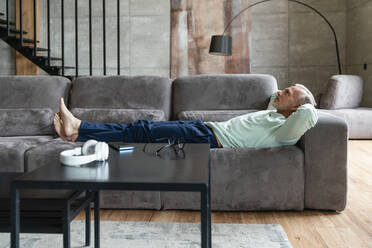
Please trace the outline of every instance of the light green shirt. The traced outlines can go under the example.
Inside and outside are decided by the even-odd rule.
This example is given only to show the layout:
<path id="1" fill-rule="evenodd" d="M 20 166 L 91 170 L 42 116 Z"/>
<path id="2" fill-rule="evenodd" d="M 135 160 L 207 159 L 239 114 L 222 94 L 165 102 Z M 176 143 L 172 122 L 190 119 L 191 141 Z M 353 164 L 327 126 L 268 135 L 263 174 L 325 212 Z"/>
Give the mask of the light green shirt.
<path id="1" fill-rule="evenodd" d="M 305 104 L 301 106 L 287 118 L 281 114 L 276 112 L 276 110 L 272 103 L 278 95 L 275 92 L 271 97 L 267 110 L 259 111 L 236 117 L 224 122 L 206 122 L 205 124 L 211 128 L 224 148 L 241 147 L 252 147 L 261 148 L 274 147 L 286 145 L 294 145 L 308 129 L 314 127 L 318 119 L 317 110 L 310 104 Z"/>

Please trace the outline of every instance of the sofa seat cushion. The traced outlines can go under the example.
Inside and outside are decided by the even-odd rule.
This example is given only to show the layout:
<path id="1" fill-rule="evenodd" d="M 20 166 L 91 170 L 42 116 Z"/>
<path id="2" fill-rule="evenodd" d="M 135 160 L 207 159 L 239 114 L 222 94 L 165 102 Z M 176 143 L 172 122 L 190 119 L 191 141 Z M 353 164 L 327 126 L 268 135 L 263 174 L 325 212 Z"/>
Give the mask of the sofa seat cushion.
<path id="1" fill-rule="evenodd" d="M 319 109 L 318 112 L 328 113 L 341 118 L 345 120 L 348 126 L 349 138 L 352 139 L 372 139 L 372 108 L 362 107 L 357 107 L 359 108 L 347 109 L 327 110 L 323 109 Z"/>
<path id="2" fill-rule="evenodd" d="M 55 134 L 53 123 L 53 119 L 54 113 L 52 109 L 48 108 L 33 108 L 29 109 L 0 109 L 0 136 L 5 136 L 28 135 L 51 135 Z"/>
<path id="3" fill-rule="evenodd" d="M 65 142 L 60 138 L 56 138 L 43 143 L 26 151 L 25 154 L 25 171 L 28 172 L 32 171 L 40 167 L 54 163 L 60 163 L 59 157 L 59 153 L 64 150 L 71 149 L 82 145 L 82 142 Z"/>
<path id="4" fill-rule="evenodd" d="M 238 116 L 247 114 L 249 113 L 259 111 L 257 110 L 207 110 L 205 111 L 181 111 L 178 115 L 178 119 L 183 120 L 193 120 L 212 121 L 226 121 Z"/>
<path id="5" fill-rule="evenodd" d="M 27 150 L 37 146 L 43 142 L 49 141 L 49 140 L 53 139 L 53 136 L 18 136 L 14 137 L 0 137 L 0 172 L 24 172 L 24 155 Z"/>
<path id="6" fill-rule="evenodd" d="M 211 161 L 211 204 L 212 210 L 229 211 L 264 210 L 302 210 L 304 206 L 304 155 L 302 150 L 296 146 L 284 146 L 280 147 L 259 149 L 251 148 L 227 148 L 211 149 L 210 155 Z M 200 209 L 200 194 L 196 193 L 166 192 L 161 194 L 163 203 L 165 209 Z"/>
<path id="7" fill-rule="evenodd" d="M 140 120 L 165 121 L 165 115 L 163 110 L 153 109 L 114 109 L 92 108 L 72 108 L 71 111 L 77 118 L 90 122 L 118 123 L 127 123 L 134 122 Z"/>

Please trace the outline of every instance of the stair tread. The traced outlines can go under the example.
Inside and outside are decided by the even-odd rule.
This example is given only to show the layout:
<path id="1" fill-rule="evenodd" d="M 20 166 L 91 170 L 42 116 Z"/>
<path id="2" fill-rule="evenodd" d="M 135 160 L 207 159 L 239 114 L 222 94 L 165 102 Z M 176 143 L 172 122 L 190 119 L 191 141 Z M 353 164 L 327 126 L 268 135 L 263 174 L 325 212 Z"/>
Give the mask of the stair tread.
<path id="1" fill-rule="evenodd" d="M 64 66 L 65 69 L 75 69 L 75 67 L 73 66 Z M 62 69 L 62 66 L 50 66 L 58 69 Z"/>
<path id="2" fill-rule="evenodd" d="M 47 60 L 48 58 L 48 56 L 36 56 L 36 58 L 43 59 Z M 50 59 L 53 60 L 62 60 L 62 58 L 58 57 L 52 57 L 51 55 Z"/>
<path id="3" fill-rule="evenodd" d="M 20 30 L 14 29 L 13 30 L 11 27 L 10 32 L 13 33 L 19 34 L 20 32 Z M 27 31 L 23 31 L 23 34 L 28 34 L 28 32 Z"/>
<path id="4" fill-rule="evenodd" d="M 50 49 L 38 47 L 35 49 L 38 51 L 47 51 Z M 35 48 L 32 46 L 23 46 L 23 48 L 32 50 Z"/>
<path id="5" fill-rule="evenodd" d="M 11 32 L 9 33 L 18 34 L 20 33 L 20 30 L 12 28 L 11 27 L 9 31 Z M 3 32 L 7 32 L 7 28 L 5 27 L 0 27 L 0 31 Z M 23 34 L 27 34 L 29 32 L 23 31 Z"/>
<path id="6" fill-rule="evenodd" d="M 26 43 L 34 43 L 34 40 L 33 39 L 23 38 L 23 42 Z M 15 40 L 19 41 L 20 39 L 19 37 L 13 36 L 9 36 L 8 39 Z M 39 43 L 39 41 L 36 42 Z"/>
<path id="7" fill-rule="evenodd" d="M 3 19 L 0 19 L 0 24 L 4 24 L 7 25 L 7 21 Z M 14 22 L 10 22 L 10 25 L 15 25 L 15 23 Z"/>

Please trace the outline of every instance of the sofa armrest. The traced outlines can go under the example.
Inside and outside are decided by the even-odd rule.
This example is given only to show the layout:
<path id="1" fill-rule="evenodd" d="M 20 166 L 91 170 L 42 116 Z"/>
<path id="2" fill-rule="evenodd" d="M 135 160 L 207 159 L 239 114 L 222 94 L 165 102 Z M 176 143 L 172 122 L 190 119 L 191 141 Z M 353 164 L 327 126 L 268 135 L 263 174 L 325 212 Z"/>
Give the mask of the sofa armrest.
<path id="1" fill-rule="evenodd" d="M 304 151 L 305 163 L 305 208 L 318 209 L 323 209 L 341 211 L 345 209 L 347 197 L 347 167 L 348 145 L 348 128 L 346 122 L 342 119 L 326 113 L 319 113 L 319 118 L 316 126 L 308 131 L 300 140 L 298 144 Z"/>

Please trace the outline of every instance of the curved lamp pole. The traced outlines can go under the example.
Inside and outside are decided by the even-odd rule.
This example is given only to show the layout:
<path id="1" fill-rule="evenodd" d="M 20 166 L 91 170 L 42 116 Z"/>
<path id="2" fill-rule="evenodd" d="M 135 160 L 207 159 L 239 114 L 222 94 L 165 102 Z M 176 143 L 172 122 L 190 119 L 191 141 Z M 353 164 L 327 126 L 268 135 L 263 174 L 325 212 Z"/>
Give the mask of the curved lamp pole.
<path id="1" fill-rule="evenodd" d="M 232 40 L 231 36 L 224 35 L 227 30 L 233 21 L 245 11 L 256 5 L 273 0 L 263 0 L 256 3 L 250 5 L 242 10 L 230 20 L 226 26 L 222 35 L 213 35 L 211 41 L 209 53 L 213 55 L 232 56 Z M 340 60 L 339 48 L 338 43 L 337 36 L 334 28 L 325 16 L 316 9 L 309 5 L 304 3 L 297 0 L 288 0 L 289 2 L 293 2 L 304 6 L 311 9 L 323 19 L 327 23 L 331 30 L 333 34 L 335 42 L 338 67 L 339 74 L 342 74 L 342 70 Z"/>

